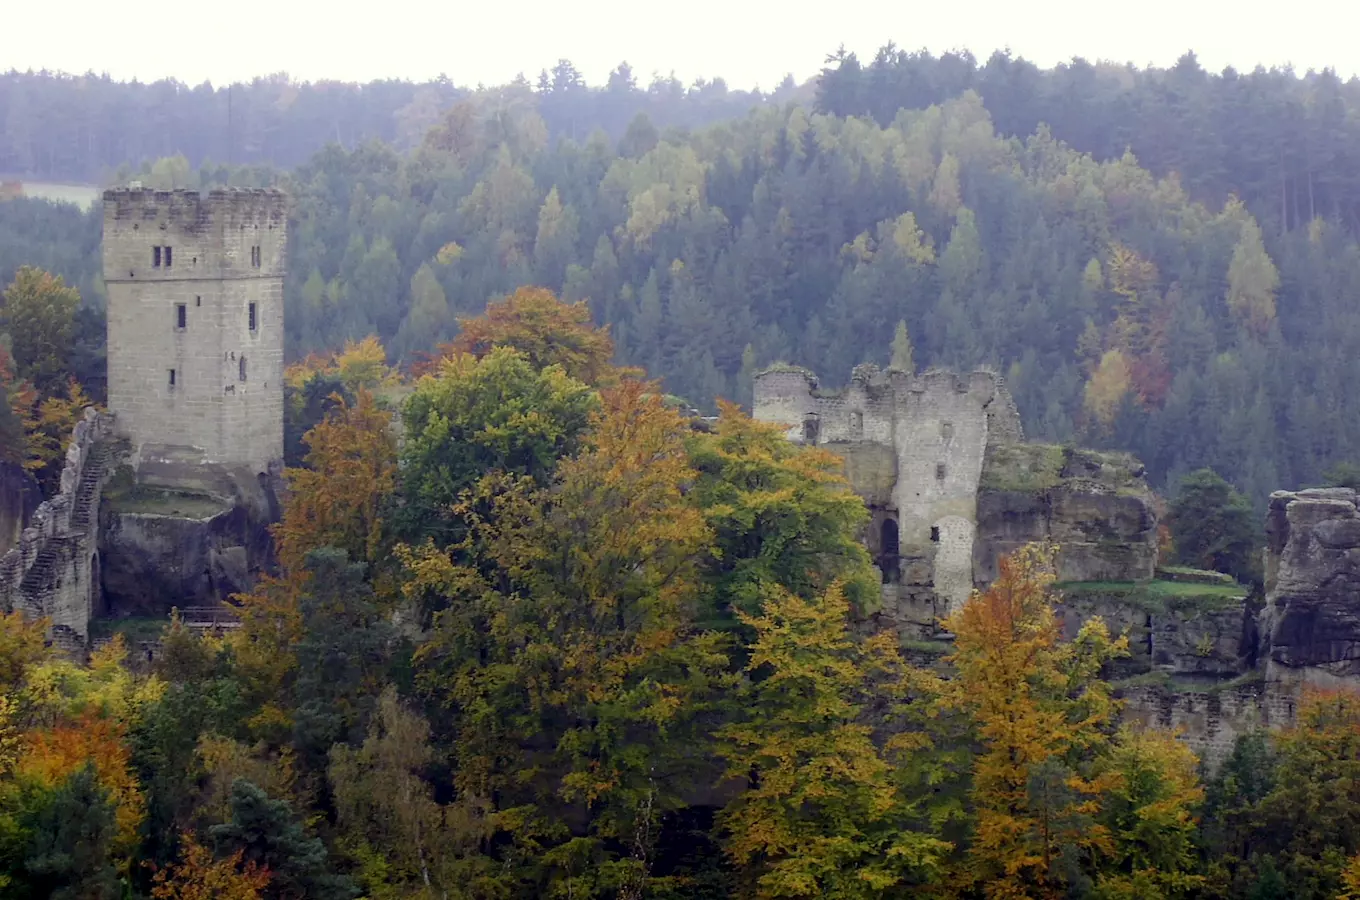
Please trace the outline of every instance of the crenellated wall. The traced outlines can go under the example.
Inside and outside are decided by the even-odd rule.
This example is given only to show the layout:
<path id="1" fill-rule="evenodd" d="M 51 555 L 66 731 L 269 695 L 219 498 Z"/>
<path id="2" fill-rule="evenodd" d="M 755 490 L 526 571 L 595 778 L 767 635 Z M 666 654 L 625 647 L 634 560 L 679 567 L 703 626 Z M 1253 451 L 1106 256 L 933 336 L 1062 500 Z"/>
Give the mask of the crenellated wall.
<path id="1" fill-rule="evenodd" d="M 74 429 L 67 451 L 58 494 L 38 507 L 29 526 L 23 530 L 17 546 L 0 558 L 0 610 L 7 612 L 18 610 L 31 617 L 48 617 L 54 643 L 65 648 L 81 646 L 88 640 L 90 619 L 98 607 L 100 587 L 98 549 L 99 503 L 106 473 L 114 418 L 89 407 Z"/>

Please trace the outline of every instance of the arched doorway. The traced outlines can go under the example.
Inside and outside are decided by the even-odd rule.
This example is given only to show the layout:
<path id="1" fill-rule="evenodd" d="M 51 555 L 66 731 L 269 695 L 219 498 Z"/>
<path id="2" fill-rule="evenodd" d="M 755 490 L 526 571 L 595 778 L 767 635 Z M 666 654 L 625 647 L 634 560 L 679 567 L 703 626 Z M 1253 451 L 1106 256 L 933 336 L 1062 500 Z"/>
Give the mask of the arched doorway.
<path id="1" fill-rule="evenodd" d="M 884 519 L 880 527 L 879 544 L 879 565 L 882 572 L 883 584 L 897 583 L 900 576 L 900 543 L 899 526 L 895 519 L 890 517 Z"/>

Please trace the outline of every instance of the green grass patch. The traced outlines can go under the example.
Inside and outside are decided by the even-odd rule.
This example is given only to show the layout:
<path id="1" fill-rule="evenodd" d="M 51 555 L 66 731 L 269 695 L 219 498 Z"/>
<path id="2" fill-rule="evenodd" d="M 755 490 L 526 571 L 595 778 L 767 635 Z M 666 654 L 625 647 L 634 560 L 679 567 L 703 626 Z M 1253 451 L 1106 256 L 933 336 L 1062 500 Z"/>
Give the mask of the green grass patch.
<path id="1" fill-rule="evenodd" d="M 1209 612 L 1230 608 L 1240 603 L 1247 595 L 1249 589 L 1239 584 L 1211 584 L 1183 581 L 1158 580 L 1144 582 L 1068 582 L 1055 584 L 1055 589 L 1072 598 L 1105 598 L 1125 602 L 1142 609 L 1159 612 Z"/>
<path id="2" fill-rule="evenodd" d="M 990 490 L 1038 493 L 1057 486 L 1061 481 L 1061 477 L 1066 458 L 1066 450 L 1062 446 L 1042 444 L 1022 444 L 1005 444 L 989 448 L 980 479 L 981 488 Z"/>
<path id="3" fill-rule="evenodd" d="M 903 650 L 941 657 L 951 653 L 954 648 L 953 643 L 948 641 L 938 641 L 915 639 L 905 639 L 900 642 Z"/>
<path id="4" fill-rule="evenodd" d="M 1167 672 L 1158 670 L 1144 673 L 1111 682 L 1111 687 L 1118 691 L 1143 687 L 1151 687 L 1171 693 L 1215 695 L 1263 682 L 1264 678 L 1262 673 L 1253 671 L 1228 679 L 1211 680 L 1207 679 L 1179 678 Z"/>
<path id="5" fill-rule="evenodd" d="M 119 513 L 159 515 L 198 519 L 207 519 L 229 510 L 230 506 L 206 495 L 153 488 L 135 485 L 121 486 L 115 490 L 106 491 L 104 501 L 112 511 Z"/>
<path id="6" fill-rule="evenodd" d="M 1161 580 L 1213 585 L 1231 585 L 1235 584 L 1231 575 L 1211 570 L 1205 570 L 1187 566 L 1157 566 L 1156 573 Z"/>

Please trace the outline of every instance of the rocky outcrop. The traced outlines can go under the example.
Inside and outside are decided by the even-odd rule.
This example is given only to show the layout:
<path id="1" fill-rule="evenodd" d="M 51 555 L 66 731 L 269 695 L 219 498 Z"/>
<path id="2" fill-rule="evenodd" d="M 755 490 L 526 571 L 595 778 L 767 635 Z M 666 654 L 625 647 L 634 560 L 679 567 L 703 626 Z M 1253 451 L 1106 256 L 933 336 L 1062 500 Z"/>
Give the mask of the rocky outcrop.
<path id="1" fill-rule="evenodd" d="M 108 492 L 100 537 L 105 605 L 109 617 L 166 615 L 173 607 L 216 606 L 233 594 L 249 590 L 260 573 L 272 565 L 272 544 L 269 525 L 278 519 L 277 491 L 270 480 L 250 477 L 247 473 L 219 473 L 219 482 L 229 486 L 230 493 L 186 491 L 149 486 L 124 471 Z"/>
<path id="2" fill-rule="evenodd" d="M 1266 600 L 1260 621 L 1267 680 L 1328 685 L 1360 676 L 1360 512 L 1355 491 L 1343 487 L 1272 493 L 1267 521 Z"/>
<path id="3" fill-rule="evenodd" d="M 1029 542 L 1051 541 L 1059 545 L 1059 580 L 1077 582 L 1129 582 L 1153 578 L 1157 555 L 1155 514 L 1152 495 L 1144 482 L 1142 465 L 1129 455 L 1036 444 L 1011 444 L 988 447 L 977 499 L 977 533 L 973 546 L 974 582 L 983 586 L 996 578 L 998 560 Z"/>

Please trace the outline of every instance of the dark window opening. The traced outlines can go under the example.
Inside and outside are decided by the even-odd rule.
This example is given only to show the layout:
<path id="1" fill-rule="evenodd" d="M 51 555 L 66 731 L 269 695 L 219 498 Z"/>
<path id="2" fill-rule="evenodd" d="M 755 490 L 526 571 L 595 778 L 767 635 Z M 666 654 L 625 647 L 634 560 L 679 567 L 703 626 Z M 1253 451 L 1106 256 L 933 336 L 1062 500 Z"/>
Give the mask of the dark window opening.
<path id="1" fill-rule="evenodd" d="M 248 306 L 248 327 L 250 331 L 257 331 L 257 303 L 251 302 Z"/>
<path id="2" fill-rule="evenodd" d="M 935 476 L 938 481 L 943 481 L 946 476 L 946 465 L 943 463 L 937 463 L 935 472 Z"/>
<path id="3" fill-rule="evenodd" d="M 164 249 L 164 261 L 165 267 L 171 267 L 172 263 L 172 247 L 166 246 Z"/>
<path id="4" fill-rule="evenodd" d="M 243 354 L 239 359 L 239 380 L 243 382 L 247 380 L 247 365 L 246 358 Z"/>
<path id="5" fill-rule="evenodd" d="M 816 444 L 819 436 L 819 417 L 815 414 L 809 414 L 804 418 L 803 427 L 803 438 L 805 443 L 812 444 Z"/>
<path id="6" fill-rule="evenodd" d="M 172 390 L 176 385 L 177 379 L 176 377 L 176 369 L 170 369 L 168 372 L 168 385 Z"/>
<path id="7" fill-rule="evenodd" d="M 196 295 L 195 300 L 195 307 L 201 307 L 201 295 Z"/>
<path id="8" fill-rule="evenodd" d="M 187 309 L 186 304 L 175 304 L 176 316 L 176 328 L 182 330 L 186 328 L 187 322 Z"/>
<path id="9" fill-rule="evenodd" d="M 162 248 L 156 245 L 153 249 L 153 267 L 162 267 Z"/>
<path id="10" fill-rule="evenodd" d="M 954 425 L 950 422 L 944 422 L 941 426 L 941 430 L 942 438 L 946 441 L 951 440 L 954 434 Z"/>
<path id="11" fill-rule="evenodd" d="M 937 544 L 940 540 L 940 530 L 938 526 L 932 526 L 930 529 L 930 541 Z"/>
<path id="12" fill-rule="evenodd" d="M 894 519 L 889 518 L 884 520 L 880 528 L 880 556 L 879 563 L 884 583 L 896 583 L 900 575 L 900 549 L 898 525 Z"/>

